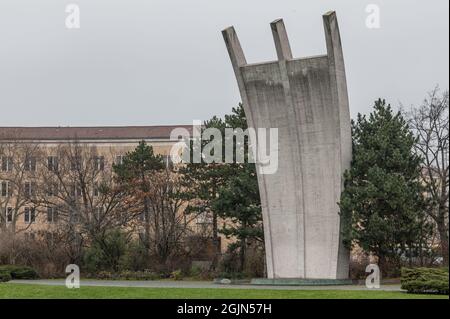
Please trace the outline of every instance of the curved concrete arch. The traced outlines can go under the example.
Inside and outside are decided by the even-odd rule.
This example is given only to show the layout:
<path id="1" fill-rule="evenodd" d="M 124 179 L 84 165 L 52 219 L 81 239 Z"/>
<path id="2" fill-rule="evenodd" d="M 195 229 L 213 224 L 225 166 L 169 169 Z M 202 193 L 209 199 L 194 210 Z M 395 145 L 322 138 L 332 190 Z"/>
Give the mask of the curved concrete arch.
<path id="1" fill-rule="evenodd" d="M 293 58 L 285 26 L 282 19 L 270 23 L 278 57 L 277 61 L 254 64 L 248 64 L 233 26 L 222 31 L 235 73 L 249 127 L 256 128 L 278 128 L 279 140 L 279 167 L 275 174 L 265 175 L 258 173 L 258 181 L 261 197 L 266 249 L 267 271 L 269 278 L 344 279 L 348 277 L 348 266 L 349 254 L 341 242 L 339 209 L 337 205 L 343 185 L 343 172 L 350 166 L 352 147 L 349 109 L 343 56 L 339 29 L 335 12 L 328 12 L 323 17 L 327 55 L 297 59 Z"/>

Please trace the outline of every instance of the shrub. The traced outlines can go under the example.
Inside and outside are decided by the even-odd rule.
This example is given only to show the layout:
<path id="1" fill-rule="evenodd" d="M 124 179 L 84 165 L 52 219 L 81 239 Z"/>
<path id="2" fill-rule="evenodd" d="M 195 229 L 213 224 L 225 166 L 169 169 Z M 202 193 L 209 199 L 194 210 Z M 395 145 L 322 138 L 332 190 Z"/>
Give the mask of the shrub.
<path id="1" fill-rule="evenodd" d="M 245 278 L 245 276 L 243 273 L 239 272 L 222 272 L 218 274 L 218 278 L 223 278 L 237 280 L 241 280 Z"/>
<path id="2" fill-rule="evenodd" d="M 11 275 L 13 279 L 38 279 L 39 277 L 37 273 L 34 269 L 28 267 L 24 267 L 15 270 L 11 272 Z"/>
<path id="3" fill-rule="evenodd" d="M 264 267 L 265 263 L 265 254 L 263 245 L 255 240 L 247 242 L 246 256 L 244 265 L 241 267 L 239 246 L 232 244 L 229 245 L 226 253 L 222 255 L 217 269 L 216 278 L 242 279 L 247 278 L 264 277 L 265 273 Z"/>
<path id="4" fill-rule="evenodd" d="M 232 249 L 229 247 L 226 253 L 222 255 L 219 265 L 218 270 L 218 272 L 227 273 L 235 273 L 239 272 L 239 258 L 237 253 L 236 250 Z"/>
<path id="5" fill-rule="evenodd" d="M 124 271 L 119 274 L 120 279 L 129 280 L 146 280 L 144 281 L 151 280 L 155 280 L 160 279 L 160 277 L 157 273 L 153 272 L 145 271 Z"/>
<path id="6" fill-rule="evenodd" d="M 174 280 L 181 280 L 183 279 L 183 275 L 181 270 L 176 270 L 171 273 L 170 278 L 172 278 Z"/>
<path id="7" fill-rule="evenodd" d="M 246 255 L 245 263 L 243 271 L 245 277 L 251 278 L 258 277 L 264 277 L 265 273 L 264 264 L 265 266 L 265 257 L 264 246 L 260 243 L 256 241 L 249 241 L 247 248 Z"/>
<path id="8" fill-rule="evenodd" d="M 33 268 L 23 266 L 7 265 L 3 265 L 5 266 L 0 266 L 0 272 L 3 273 L 9 273 L 12 279 L 38 279 L 39 277 L 37 273 Z"/>
<path id="9" fill-rule="evenodd" d="M 196 266 L 192 266 L 188 273 L 188 276 L 193 279 L 200 280 L 211 280 L 215 278 L 215 272 L 201 267 Z"/>
<path id="10" fill-rule="evenodd" d="M 104 261 L 105 259 L 104 255 L 102 251 L 102 250 L 95 246 L 87 248 L 84 252 L 83 259 L 83 264 L 85 269 L 90 273 L 94 273 L 98 272 L 99 275 L 103 270 L 103 269 L 107 268 Z"/>
<path id="11" fill-rule="evenodd" d="M 134 271 L 127 270 L 116 273 L 105 271 L 101 271 L 93 273 L 88 274 L 87 277 L 88 278 L 103 280 L 135 280 L 148 281 L 161 279 L 161 276 L 155 272 L 147 270 L 143 271 Z"/>
<path id="12" fill-rule="evenodd" d="M 2 282 L 6 282 L 11 280 L 12 278 L 9 272 L 0 270 L 0 283 Z"/>
<path id="13" fill-rule="evenodd" d="M 122 271 L 121 273 L 120 271 L 119 278 L 122 280 L 134 280 L 136 276 L 135 272 L 131 271 Z"/>
<path id="14" fill-rule="evenodd" d="M 125 255 L 127 247 L 126 237 L 120 230 L 110 230 L 102 237 L 97 238 L 85 252 L 84 257 L 84 265 L 87 271 L 93 273 L 99 270 L 112 271 L 118 271 L 121 260 Z"/>
<path id="15" fill-rule="evenodd" d="M 77 256 L 74 251 L 68 249 L 68 244 L 62 238 L 62 234 L 56 233 L 52 240 L 46 238 L 46 232 L 37 232 L 36 239 L 26 239 L 21 236 L 13 236 L 8 232 L 0 232 L 0 265 L 10 265 L 10 264 L 31 266 L 41 277 L 49 278 L 50 277 L 58 278 L 65 277 L 65 266 L 72 263 L 77 263 L 80 261 L 72 259 Z"/>
<path id="16" fill-rule="evenodd" d="M 98 279 L 104 280 L 108 280 L 113 279 L 113 274 L 111 272 L 105 271 L 100 271 L 94 276 Z"/>
<path id="17" fill-rule="evenodd" d="M 124 256 L 120 259 L 119 266 L 119 270 L 128 271 L 126 270 L 137 271 L 148 268 L 148 255 L 147 250 L 140 240 L 136 240 L 138 241 L 133 241 L 129 243 Z"/>
<path id="18" fill-rule="evenodd" d="M 143 271 L 145 272 L 138 272 L 137 280 L 156 280 L 161 279 L 161 276 L 158 274 L 154 272 L 149 272 Z"/>
<path id="19" fill-rule="evenodd" d="M 190 270 L 189 271 L 189 276 L 196 278 L 197 278 L 203 273 L 203 269 L 201 267 L 197 266 L 191 266 Z"/>
<path id="20" fill-rule="evenodd" d="M 401 280 L 401 284 L 402 288 L 408 291 L 408 293 L 424 293 L 447 294 L 449 293 L 449 270 L 444 268 L 417 268 L 413 269 L 409 268 L 402 268 Z"/>

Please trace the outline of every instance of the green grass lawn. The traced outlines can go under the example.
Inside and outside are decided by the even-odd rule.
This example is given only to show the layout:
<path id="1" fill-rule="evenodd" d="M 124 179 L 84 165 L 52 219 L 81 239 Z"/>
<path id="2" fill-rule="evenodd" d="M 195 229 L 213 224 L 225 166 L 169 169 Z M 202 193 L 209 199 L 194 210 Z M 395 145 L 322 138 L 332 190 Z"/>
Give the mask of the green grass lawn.
<path id="1" fill-rule="evenodd" d="M 78 299 L 82 298 L 93 299 L 117 298 L 124 299 L 130 298 L 135 299 L 236 299 L 244 298 L 253 299 L 423 299 L 425 298 L 448 299 L 448 296 L 407 294 L 402 292 L 388 291 L 361 291 L 339 290 L 274 290 L 240 289 L 212 289 L 190 288 L 139 288 L 117 287 L 82 287 L 79 289 L 68 289 L 62 286 L 50 286 L 22 284 L 0 283 L 0 299 L 10 298 L 37 299 L 43 298 L 54 299 Z"/>

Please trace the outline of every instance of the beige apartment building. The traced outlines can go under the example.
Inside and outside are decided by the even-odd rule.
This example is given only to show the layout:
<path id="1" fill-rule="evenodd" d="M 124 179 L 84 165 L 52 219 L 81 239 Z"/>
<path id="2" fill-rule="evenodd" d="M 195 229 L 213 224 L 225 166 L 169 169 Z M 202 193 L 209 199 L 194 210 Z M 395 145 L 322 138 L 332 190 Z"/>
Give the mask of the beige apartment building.
<path id="1" fill-rule="evenodd" d="M 108 171 L 112 169 L 112 164 L 120 162 L 125 154 L 135 149 L 139 142 L 143 141 L 152 146 L 155 153 L 163 156 L 165 161 L 169 166 L 170 158 L 170 150 L 176 141 L 170 141 L 170 134 L 172 130 L 179 127 L 190 130 L 189 126 L 143 126 L 141 127 L 6 127 L 0 128 L 0 203 L 3 212 L 6 212 L 6 216 L 2 216 L 7 225 L 11 220 L 11 213 L 19 200 L 16 193 L 12 190 L 11 183 L 21 175 L 23 180 L 24 188 L 21 192 L 30 194 L 35 192 L 34 186 L 38 173 L 55 167 L 58 160 L 57 156 L 58 150 L 62 147 L 76 143 L 90 148 L 95 147 L 97 164 L 101 170 Z M 17 219 L 17 228 L 22 229 L 26 228 L 28 232 L 45 227 L 43 220 L 35 220 L 30 208 L 25 208 L 31 212 L 23 215 L 23 219 Z"/>
<path id="2" fill-rule="evenodd" d="M 47 207 L 37 213 L 31 200 L 25 201 L 38 193 L 51 195 L 51 189 L 44 192 L 39 187 L 46 187 L 45 174 L 39 175 L 43 172 L 50 171 L 63 164 L 58 162 L 58 152 L 67 145 L 81 145 L 96 148 L 94 164 L 99 171 L 105 171 L 107 175 L 112 173 L 112 164 L 121 162 L 124 155 L 136 148 L 140 141 L 144 141 L 153 147 L 155 154 L 162 155 L 166 165 L 171 165 L 170 151 L 172 147 L 179 140 L 170 140 L 171 133 L 175 128 L 183 129 L 191 135 L 192 127 L 187 125 L 173 126 L 107 127 L 0 127 L 0 229 L 6 229 L 14 227 L 16 233 L 20 233 L 27 237 L 34 236 L 42 230 L 50 230 L 55 227 L 57 210 Z M 201 216 L 190 222 L 193 229 L 207 227 L 211 220 Z M 15 191 L 11 185 L 12 181 L 21 187 L 20 191 Z M 75 186 L 71 192 L 77 197 L 77 190 Z"/>

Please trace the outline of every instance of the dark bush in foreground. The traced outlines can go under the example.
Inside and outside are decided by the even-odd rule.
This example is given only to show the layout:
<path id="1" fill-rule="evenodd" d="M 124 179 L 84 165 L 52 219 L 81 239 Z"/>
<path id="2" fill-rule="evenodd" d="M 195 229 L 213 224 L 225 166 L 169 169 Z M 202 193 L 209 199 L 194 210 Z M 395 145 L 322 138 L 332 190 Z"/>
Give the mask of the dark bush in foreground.
<path id="1" fill-rule="evenodd" d="M 5 273 L 10 275 L 11 279 L 38 279 L 39 277 L 38 273 L 32 268 L 23 266 L 7 265 L 3 265 L 5 266 L 0 266 L 0 274 L 4 274 Z"/>
<path id="2" fill-rule="evenodd" d="M 125 280 L 148 281 L 162 279 L 161 275 L 157 273 L 148 271 L 124 271 L 116 273 L 105 271 L 100 271 L 100 272 L 88 274 L 86 278 L 90 278 L 102 280 Z"/>
<path id="3" fill-rule="evenodd" d="M 0 270 L 0 283 L 2 282 L 6 282 L 11 280 L 12 279 L 10 273 L 7 271 Z"/>
<path id="4" fill-rule="evenodd" d="M 449 270 L 444 268 L 417 268 L 413 269 L 407 268 L 402 268 L 401 281 L 401 287 L 406 290 L 410 293 L 424 293 L 445 294 L 449 294 Z"/>

